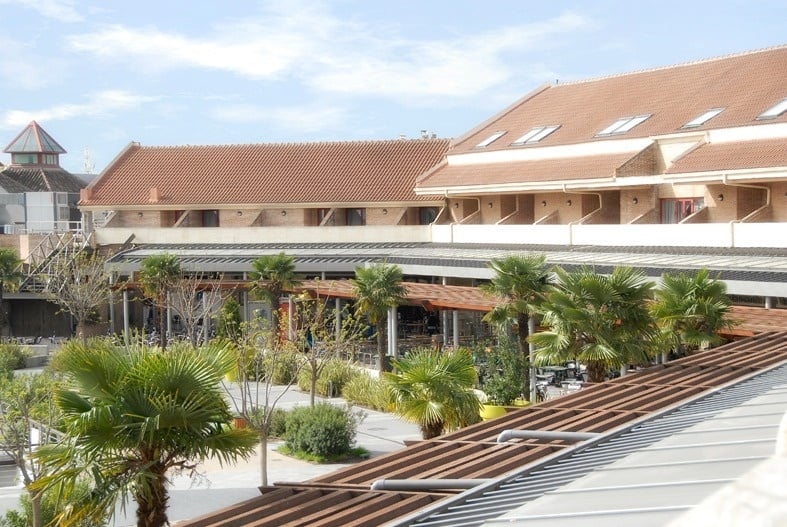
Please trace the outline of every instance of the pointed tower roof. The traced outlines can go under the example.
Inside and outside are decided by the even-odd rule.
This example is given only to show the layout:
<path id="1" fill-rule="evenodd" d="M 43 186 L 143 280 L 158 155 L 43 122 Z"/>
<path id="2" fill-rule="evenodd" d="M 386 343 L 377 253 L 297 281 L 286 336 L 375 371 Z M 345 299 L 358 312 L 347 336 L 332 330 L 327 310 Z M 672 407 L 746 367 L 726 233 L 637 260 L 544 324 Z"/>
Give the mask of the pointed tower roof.
<path id="1" fill-rule="evenodd" d="M 3 151 L 7 153 L 34 153 L 57 154 L 66 153 L 66 150 L 61 147 L 36 121 L 32 121 Z"/>

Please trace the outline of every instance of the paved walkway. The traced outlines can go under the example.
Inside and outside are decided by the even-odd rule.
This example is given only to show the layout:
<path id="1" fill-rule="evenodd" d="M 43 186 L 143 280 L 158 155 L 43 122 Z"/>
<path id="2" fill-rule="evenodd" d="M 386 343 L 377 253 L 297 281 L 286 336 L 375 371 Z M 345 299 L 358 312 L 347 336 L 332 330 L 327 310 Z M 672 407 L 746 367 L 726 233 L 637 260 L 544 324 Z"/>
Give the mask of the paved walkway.
<path id="1" fill-rule="evenodd" d="M 174 477 L 170 493 L 169 519 L 172 523 L 197 517 L 259 495 L 258 487 L 261 483 L 259 458 L 258 454 L 246 461 L 230 467 L 222 467 L 216 462 L 210 461 L 199 468 L 205 473 L 194 481 L 185 475 Z M 417 426 L 402 421 L 394 415 L 363 409 L 366 416 L 358 428 L 357 445 L 366 448 L 373 457 L 403 448 L 405 440 L 420 439 L 420 433 Z M 279 454 L 276 450 L 280 443 L 273 442 L 268 447 L 268 481 L 272 484 L 278 482 L 301 482 L 346 466 L 348 464 L 330 464 L 320 465 L 298 460 Z M 298 405 L 309 405 L 309 395 L 294 387 L 282 395 L 276 406 L 285 409 Z M 0 487 L 0 515 L 10 508 L 17 508 L 20 487 Z M 130 503 L 125 514 L 119 510 L 113 526 L 118 527 L 134 526 L 135 504 Z M 337 404 L 345 404 L 345 400 L 319 398 Z M 238 397 L 237 384 L 229 388 L 234 397 Z M 280 388 L 274 388 L 272 398 L 282 393 Z"/>

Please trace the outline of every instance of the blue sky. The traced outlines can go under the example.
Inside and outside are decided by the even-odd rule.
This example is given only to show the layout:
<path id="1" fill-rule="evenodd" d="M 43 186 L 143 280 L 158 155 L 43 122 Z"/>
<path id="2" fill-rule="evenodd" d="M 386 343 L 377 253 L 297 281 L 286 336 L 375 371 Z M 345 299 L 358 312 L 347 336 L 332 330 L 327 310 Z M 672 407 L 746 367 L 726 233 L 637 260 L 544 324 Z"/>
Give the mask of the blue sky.
<path id="1" fill-rule="evenodd" d="M 69 152 L 60 161 L 71 172 L 83 172 L 86 150 L 97 174 L 132 140 L 147 145 L 167 145 L 383 139 L 418 137 L 423 129 L 442 137 L 457 137 L 544 82 L 568 81 L 668 65 L 787 43 L 787 1 L 598 0 L 541 2 L 520 0 L 331 0 L 215 1 L 169 0 L 150 1 L 0 0 L 0 145 L 4 148 L 29 121 L 36 120 Z M 7 163 L 11 157 L 2 153 L 0 161 Z"/>

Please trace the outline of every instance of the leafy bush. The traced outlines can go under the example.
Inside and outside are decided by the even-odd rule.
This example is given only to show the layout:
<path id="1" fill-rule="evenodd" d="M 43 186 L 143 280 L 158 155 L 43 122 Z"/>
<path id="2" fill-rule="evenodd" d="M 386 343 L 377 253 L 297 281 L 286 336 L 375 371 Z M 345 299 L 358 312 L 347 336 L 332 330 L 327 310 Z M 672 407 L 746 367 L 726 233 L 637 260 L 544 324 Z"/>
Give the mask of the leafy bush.
<path id="1" fill-rule="evenodd" d="M 342 397 L 346 399 L 349 403 L 380 411 L 390 411 L 391 402 L 388 390 L 386 384 L 378 378 L 363 372 L 355 371 L 352 377 L 344 386 L 342 390 Z"/>
<path id="2" fill-rule="evenodd" d="M 256 380 L 261 380 L 268 377 L 273 385 L 288 385 L 297 380 L 298 372 L 304 359 L 301 355 L 294 351 L 286 348 L 273 352 L 273 351 L 265 353 L 261 359 L 259 376 Z M 253 379 L 254 375 L 249 377 Z"/>
<path id="3" fill-rule="evenodd" d="M 270 422 L 269 437 L 278 438 L 284 438 L 286 433 L 286 427 L 287 411 L 281 408 L 275 408 L 270 417 Z"/>
<path id="4" fill-rule="evenodd" d="M 328 360 L 321 372 L 316 384 L 316 393 L 323 396 L 336 396 L 341 393 L 344 386 L 353 376 L 355 371 L 351 364 L 341 359 L 336 358 Z M 311 366 L 307 364 L 298 374 L 298 385 L 301 390 L 307 392 L 310 390 L 311 382 Z M 329 393 L 329 388 L 332 388 L 332 393 Z"/>
<path id="5" fill-rule="evenodd" d="M 321 457 L 339 456 L 350 452 L 354 443 L 360 417 L 352 412 L 349 407 L 341 407 L 322 402 L 312 407 L 297 407 L 287 413 L 285 439 L 287 447 L 294 451 L 301 451 Z"/>
<path id="6" fill-rule="evenodd" d="M 44 492 L 41 507 L 43 525 L 53 525 L 57 513 L 62 511 L 63 507 L 70 506 L 87 501 L 91 495 L 91 490 L 87 482 L 79 482 L 70 495 L 61 495 L 55 490 Z M 21 510 L 12 509 L 6 512 L 4 516 L 0 516 L 0 527 L 28 527 L 33 525 L 32 503 L 28 493 L 24 492 L 20 497 L 19 502 Z M 109 525 L 109 518 L 108 513 L 98 518 L 84 519 L 73 524 L 74 527 L 97 527 Z"/>
<path id="7" fill-rule="evenodd" d="M 0 344 L 0 376 L 9 376 L 13 370 L 23 368 L 25 367 L 25 361 L 29 354 L 22 346 L 12 343 Z"/>

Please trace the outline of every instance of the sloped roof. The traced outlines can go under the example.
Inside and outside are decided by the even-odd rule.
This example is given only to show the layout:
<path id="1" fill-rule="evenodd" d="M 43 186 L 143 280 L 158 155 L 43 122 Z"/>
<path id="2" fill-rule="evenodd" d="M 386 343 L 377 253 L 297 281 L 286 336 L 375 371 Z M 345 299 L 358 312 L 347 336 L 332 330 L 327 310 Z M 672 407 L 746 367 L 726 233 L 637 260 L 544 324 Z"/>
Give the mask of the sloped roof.
<path id="1" fill-rule="evenodd" d="M 296 525 L 329 527 L 351 525 L 427 525 L 479 525 L 587 472 L 588 468 L 613 461 L 630 450 L 620 449 L 619 433 L 639 428 L 652 417 L 666 415 L 690 401 L 698 401 L 722 387 L 784 364 L 787 359 L 787 331 L 762 334 L 601 384 L 589 385 L 573 394 L 508 413 L 503 417 L 477 424 L 432 440 L 421 441 L 395 452 L 366 461 L 302 483 L 280 483 L 262 489 L 262 496 L 185 523 L 184 527 L 215 527 L 235 525 Z M 417 495 L 426 500 L 442 499 L 420 512 L 403 506 L 393 519 L 388 515 L 376 519 L 374 515 L 380 491 L 370 491 L 370 484 L 380 479 L 405 479 L 413 481 L 439 479 L 493 479 L 461 494 L 443 489 L 428 490 L 424 487 L 407 494 L 413 501 Z M 507 430 L 537 430 L 594 433 L 602 434 L 587 443 L 602 447 L 595 466 L 585 461 L 586 444 L 579 447 L 562 440 L 538 439 L 515 439 L 502 444 L 497 442 L 498 435 Z M 283 488 L 291 492 L 311 492 L 323 499 L 333 498 L 333 503 L 345 502 L 337 516 L 324 512 L 317 518 L 311 517 L 310 499 L 292 500 L 270 499 Z M 579 453 L 579 470 L 566 470 L 564 460 Z M 401 492 L 386 492 L 391 500 L 401 500 Z M 661 437 L 676 429 L 661 426 Z M 636 440 L 630 448 L 643 446 L 648 443 Z M 529 478 L 527 483 L 518 486 L 518 478 Z M 348 491 L 355 491 L 359 494 L 348 498 Z M 741 402 L 741 395 L 735 395 L 734 401 Z M 751 397 L 753 390 L 743 390 Z M 556 467 L 549 472 L 549 462 Z"/>
<path id="2" fill-rule="evenodd" d="M 13 165 L 0 172 L 0 186 L 9 193 L 32 192 L 61 192 L 78 193 L 85 186 L 84 182 L 64 169 L 57 167 L 33 167 Z"/>
<path id="3" fill-rule="evenodd" d="M 727 143 L 714 143 L 702 144 L 677 160 L 673 164 L 665 173 L 672 174 L 765 168 L 776 167 L 787 169 L 787 138 L 767 140 L 731 142 Z"/>
<path id="4" fill-rule="evenodd" d="M 429 199 L 416 196 L 413 189 L 416 177 L 442 160 L 449 146 L 449 139 L 403 140 L 196 146 L 148 147 L 132 144 L 88 187 L 91 191 L 89 197 L 81 202 L 81 206 L 148 206 L 152 187 L 157 189 L 160 196 L 157 206 L 272 204 L 310 204 L 326 206 L 333 203 L 380 203 L 425 201 Z"/>
<path id="5" fill-rule="evenodd" d="M 652 116 L 625 134 L 611 137 L 641 138 L 678 132 L 686 124 L 711 108 L 725 108 L 722 112 L 694 130 L 702 130 L 787 121 L 787 114 L 765 121 L 755 121 L 760 114 L 786 97 L 787 89 L 783 81 L 787 68 L 787 46 L 772 48 L 678 65 L 582 81 L 549 86 L 526 96 L 456 140 L 450 154 L 573 144 L 595 141 L 607 141 L 609 137 L 595 137 L 599 132 L 620 118 L 647 115 Z M 561 127 L 534 145 L 509 146 L 517 139 L 535 127 L 552 125 Z M 478 144 L 498 131 L 506 131 L 505 135 L 485 147 L 477 148 Z"/>
<path id="6" fill-rule="evenodd" d="M 475 187 L 489 185 L 503 186 L 508 185 L 519 185 L 531 183 L 549 183 L 557 180 L 562 181 L 609 178 L 615 176 L 617 170 L 639 152 L 626 152 L 628 153 L 523 161 L 469 164 L 443 164 L 423 176 L 418 182 L 418 192 L 427 192 L 431 189 L 440 189 L 448 187 Z"/>
<path id="7" fill-rule="evenodd" d="M 32 121 L 3 151 L 7 153 L 44 153 L 57 154 L 66 153 L 66 150 L 61 146 L 35 121 Z"/>

